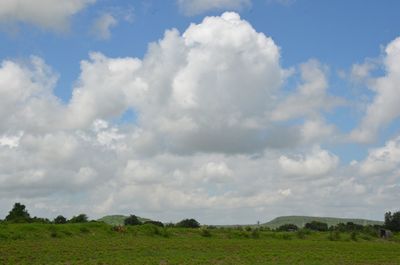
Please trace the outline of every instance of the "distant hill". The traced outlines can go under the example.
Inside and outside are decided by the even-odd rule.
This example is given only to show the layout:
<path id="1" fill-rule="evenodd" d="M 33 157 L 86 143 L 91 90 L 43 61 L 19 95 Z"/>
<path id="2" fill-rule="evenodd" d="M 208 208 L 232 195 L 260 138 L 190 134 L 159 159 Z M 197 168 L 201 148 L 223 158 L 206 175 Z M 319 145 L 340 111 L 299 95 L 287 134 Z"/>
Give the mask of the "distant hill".
<path id="1" fill-rule="evenodd" d="M 107 215 L 109 216 L 105 216 L 97 220 L 97 221 L 104 222 L 111 225 L 122 225 L 124 224 L 124 220 L 129 216 L 119 215 Z M 139 217 L 138 218 L 141 222 L 150 221 L 151 219 Z"/>
<path id="2" fill-rule="evenodd" d="M 378 221 L 362 219 L 337 218 L 329 217 L 321 217 L 301 216 L 281 216 L 283 217 L 278 217 L 266 223 L 261 225 L 269 227 L 274 229 L 282 225 L 287 224 L 294 224 L 299 227 L 303 227 L 307 223 L 313 221 L 317 221 L 321 222 L 326 223 L 330 226 L 335 225 L 339 223 L 343 223 L 352 222 L 356 224 L 365 225 L 383 225 L 383 221 Z"/>

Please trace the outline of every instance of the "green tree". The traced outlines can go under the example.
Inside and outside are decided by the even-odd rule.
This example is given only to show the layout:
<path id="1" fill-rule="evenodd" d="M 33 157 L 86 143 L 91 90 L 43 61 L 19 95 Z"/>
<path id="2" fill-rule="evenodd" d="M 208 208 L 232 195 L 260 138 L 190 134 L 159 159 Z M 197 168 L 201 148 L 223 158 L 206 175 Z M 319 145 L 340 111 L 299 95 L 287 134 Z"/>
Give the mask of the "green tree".
<path id="1" fill-rule="evenodd" d="M 75 216 L 71 218 L 69 222 L 72 223 L 84 223 L 88 222 L 88 218 L 86 214 L 80 214 L 77 216 Z"/>
<path id="2" fill-rule="evenodd" d="M 137 216 L 133 215 L 131 215 L 125 219 L 124 222 L 125 225 L 138 225 L 142 224 L 140 220 L 139 220 Z"/>
<path id="3" fill-rule="evenodd" d="M 57 224 L 63 224 L 67 223 L 67 220 L 64 216 L 60 215 L 58 216 L 54 219 L 54 223 Z"/>
<path id="4" fill-rule="evenodd" d="M 17 223 L 23 223 L 30 222 L 31 220 L 31 218 L 27 210 L 26 209 L 25 205 L 24 205 L 20 203 L 15 203 L 12 209 L 7 216 L 6 215 L 5 221 Z"/>
<path id="5" fill-rule="evenodd" d="M 325 223 L 317 221 L 313 221 L 309 223 L 307 223 L 305 224 L 305 228 L 312 230 L 319 231 L 328 231 L 328 225 Z"/>
<path id="6" fill-rule="evenodd" d="M 393 214 L 390 212 L 385 213 L 385 227 L 390 230 L 399 232 L 400 230 L 400 211 L 394 213 Z"/>
<path id="7" fill-rule="evenodd" d="M 185 219 L 181 221 L 176 224 L 177 227 L 194 228 L 198 228 L 200 227 L 200 223 L 198 222 L 194 219 Z"/>
<path id="8" fill-rule="evenodd" d="M 293 231 L 297 231 L 298 229 L 298 227 L 296 225 L 292 224 L 284 224 L 277 228 L 277 231 L 289 231 L 287 232 Z"/>

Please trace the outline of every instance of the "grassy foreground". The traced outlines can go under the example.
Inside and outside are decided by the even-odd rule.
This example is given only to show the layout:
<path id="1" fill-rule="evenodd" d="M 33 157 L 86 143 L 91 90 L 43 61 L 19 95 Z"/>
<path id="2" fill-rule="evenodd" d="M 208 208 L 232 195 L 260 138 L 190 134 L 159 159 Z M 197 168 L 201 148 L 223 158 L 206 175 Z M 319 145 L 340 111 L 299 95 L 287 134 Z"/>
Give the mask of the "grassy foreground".
<path id="1" fill-rule="evenodd" d="M 356 236 L 343 233 L 333 239 L 329 232 L 309 232 L 301 233 L 293 232 L 247 231 L 235 229 L 213 229 L 209 230 L 173 228 L 161 228 L 150 225 L 131 227 L 119 232 L 113 231 L 111 226 L 101 223 L 50 225 L 38 224 L 0 224 L 0 264 L 164 264 L 306 264 L 400 264 L 400 239 L 398 234 L 390 241 L 384 241 L 374 237 L 362 234 Z"/>

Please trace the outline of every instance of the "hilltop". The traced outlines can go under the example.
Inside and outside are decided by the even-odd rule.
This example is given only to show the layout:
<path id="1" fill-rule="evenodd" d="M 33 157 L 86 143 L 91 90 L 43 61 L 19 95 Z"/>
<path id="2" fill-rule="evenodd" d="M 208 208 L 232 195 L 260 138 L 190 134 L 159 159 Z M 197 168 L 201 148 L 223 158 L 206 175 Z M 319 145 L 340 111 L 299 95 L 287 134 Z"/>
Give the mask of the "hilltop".
<path id="1" fill-rule="evenodd" d="M 336 225 L 339 223 L 343 223 L 352 222 L 356 224 L 365 225 L 383 225 L 383 222 L 381 221 L 362 219 L 341 218 L 327 217 L 323 217 L 301 216 L 282 216 L 274 219 L 266 223 L 262 224 L 262 226 L 266 226 L 273 229 L 285 224 L 294 224 L 299 227 L 303 227 L 307 223 L 313 221 L 317 221 L 325 223 L 329 226 Z"/>

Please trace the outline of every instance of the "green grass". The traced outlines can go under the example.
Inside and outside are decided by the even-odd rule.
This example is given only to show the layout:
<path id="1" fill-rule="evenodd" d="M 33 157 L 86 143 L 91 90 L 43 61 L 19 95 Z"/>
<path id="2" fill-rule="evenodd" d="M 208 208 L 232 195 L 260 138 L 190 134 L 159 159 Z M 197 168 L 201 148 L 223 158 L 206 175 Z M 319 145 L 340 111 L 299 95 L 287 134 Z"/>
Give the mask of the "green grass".
<path id="1" fill-rule="evenodd" d="M 330 240 L 330 233 L 311 232 L 307 231 L 303 233 L 295 232 L 246 231 L 235 229 L 210 229 L 205 232 L 205 228 L 197 229 L 169 228 L 161 228 L 150 225 L 127 227 L 125 232 L 114 232 L 111 226 L 103 223 L 88 223 L 86 224 L 48 225 L 38 224 L 14 224 L 0 225 L 0 264 L 143 264 L 361 264 L 400 264 L 400 238 L 398 234 L 390 241 L 386 241 L 370 236 L 363 238 L 362 234 L 357 235 L 356 242 L 351 234 L 341 233 L 340 239 Z"/>

